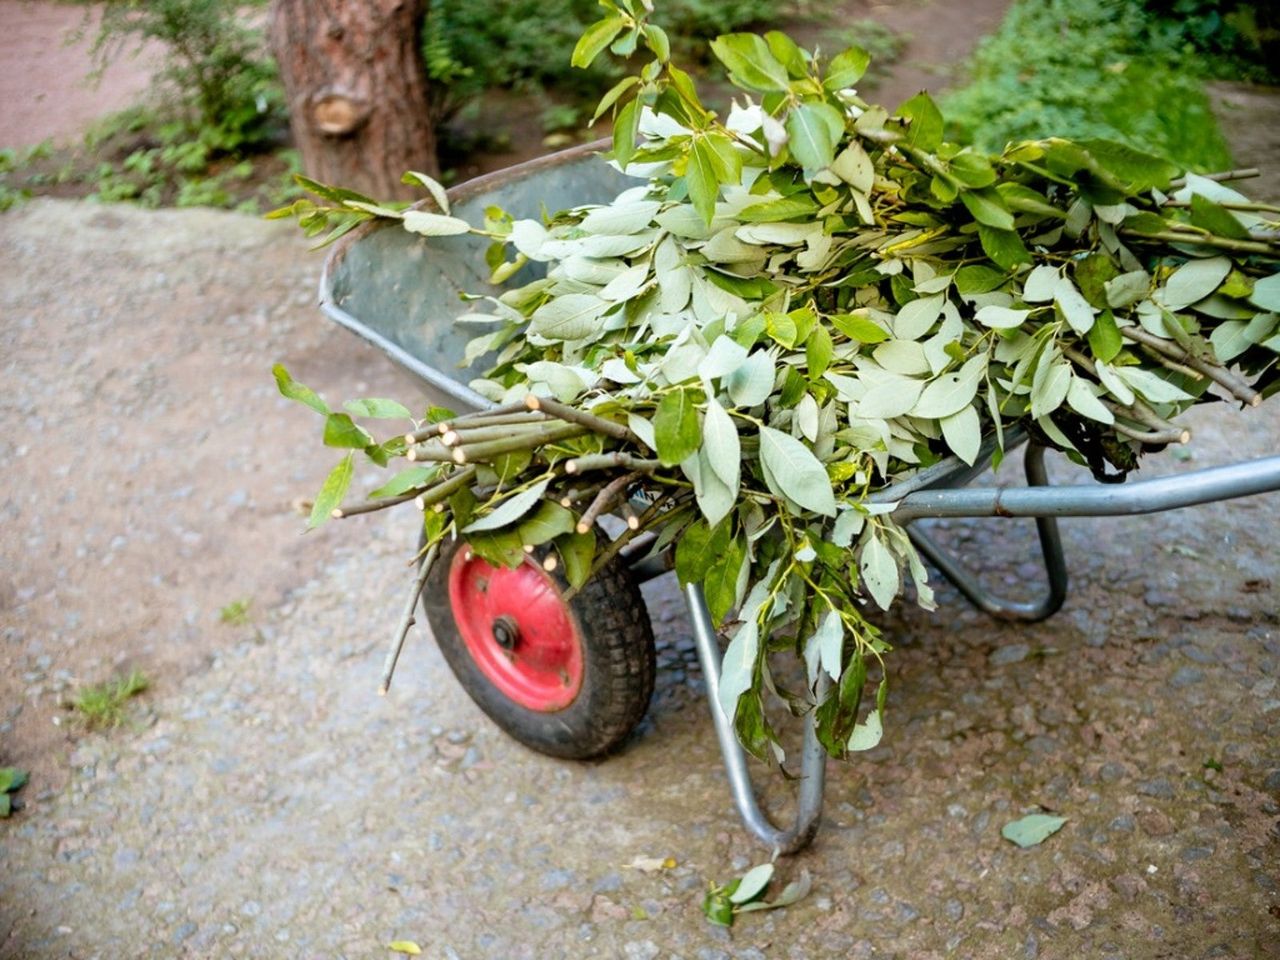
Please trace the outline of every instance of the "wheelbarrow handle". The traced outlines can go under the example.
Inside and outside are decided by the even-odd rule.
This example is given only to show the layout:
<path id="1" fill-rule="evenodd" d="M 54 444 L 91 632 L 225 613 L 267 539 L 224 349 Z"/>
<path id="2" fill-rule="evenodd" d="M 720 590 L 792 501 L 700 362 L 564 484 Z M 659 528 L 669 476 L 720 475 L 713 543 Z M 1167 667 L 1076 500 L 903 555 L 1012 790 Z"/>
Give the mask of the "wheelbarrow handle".
<path id="1" fill-rule="evenodd" d="M 716 637 L 716 628 L 710 617 L 701 586 L 691 583 L 685 589 L 697 651 L 702 668 L 708 701 L 734 802 L 745 824 L 760 840 L 780 854 L 794 853 L 808 845 L 818 830 L 825 782 L 826 754 L 818 738 L 814 711 L 806 717 L 802 753 L 800 787 L 794 824 L 787 830 L 777 828 L 761 809 L 753 791 L 746 755 L 739 742 L 732 721 L 721 708 L 719 698 L 721 656 Z M 826 682 L 824 674 L 819 684 Z"/>
<path id="2" fill-rule="evenodd" d="M 1146 514 L 1280 490 L 1280 455 L 1240 463 L 1124 485 L 1038 486 L 1023 488 L 975 488 L 928 490 L 907 494 L 890 514 L 900 524 L 923 518 L 960 517 L 1092 517 Z"/>

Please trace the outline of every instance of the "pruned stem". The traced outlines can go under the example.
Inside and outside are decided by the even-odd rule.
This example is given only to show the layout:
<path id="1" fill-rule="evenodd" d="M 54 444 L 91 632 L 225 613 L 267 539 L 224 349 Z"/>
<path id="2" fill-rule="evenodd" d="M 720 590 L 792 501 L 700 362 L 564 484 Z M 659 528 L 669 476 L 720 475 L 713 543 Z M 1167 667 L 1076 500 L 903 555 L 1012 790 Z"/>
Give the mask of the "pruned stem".
<path id="1" fill-rule="evenodd" d="M 1196 232 L 1164 231 L 1149 233 L 1123 229 L 1118 232 L 1124 236 L 1136 239 L 1158 240 L 1166 242 L 1192 244 L 1239 252 L 1275 255 L 1279 252 L 1276 247 L 1268 242 L 1237 240 Z"/>
<path id="2" fill-rule="evenodd" d="M 335 508 L 330 515 L 335 519 L 374 512 L 401 504 L 415 499 L 421 491 L 421 487 L 397 496 L 379 499 L 341 508 Z"/>
<path id="3" fill-rule="evenodd" d="M 525 399 L 526 406 L 532 411 L 540 411 L 567 421 L 579 424 L 595 432 L 630 442 L 636 442 L 636 436 L 625 426 L 551 399 L 528 394 Z"/>
<path id="4" fill-rule="evenodd" d="M 1264 203 L 1219 201 L 1215 201 L 1216 205 L 1228 210 L 1246 212 L 1271 212 L 1280 213 L 1280 206 Z M 1191 206 L 1190 202 L 1170 199 L 1161 204 L 1162 207 L 1186 208 Z"/>
<path id="5" fill-rule="evenodd" d="M 551 426 L 563 426 L 553 421 L 544 419 L 539 421 L 472 427 L 460 423 L 442 435 L 441 441 L 447 446 L 452 447 L 457 445 L 513 438 L 527 434 L 532 430 L 542 429 L 544 425 Z"/>
<path id="6" fill-rule="evenodd" d="M 606 511 L 619 496 L 625 493 L 628 486 L 638 478 L 640 474 L 633 472 L 619 476 L 606 485 L 597 495 L 587 509 L 579 518 L 576 529 L 579 534 L 584 534 L 589 531 L 602 513 Z"/>
<path id="7" fill-rule="evenodd" d="M 1142 346 L 1143 353 L 1170 371 L 1186 376 L 1196 381 L 1205 380 L 1205 374 L 1186 365 L 1178 362 L 1146 346 Z"/>
<path id="8" fill-rule="evenodd" d="M 421 593 L 430 574 L 438 552 L 438 543 L 434 543 L 427 551 L 421 563 L 418 574 L 403 612 L 390 648 L 384 661 L 381 681 L 378 694 L 384 695 L 388 692 L 392 677 L 409 629 L 416 621 L 415 613 Z"/>
<path id="9" fill-rule="evenodd" d="M 1122 416 L 1136 423 L 1141 423 L 1154 428 L 1147 432 L 1117 421 L 1111 425 L 1117 433 L 1148 444 L 1188 443 L 1191 438 L 1191 432 L 1159 417 L 1152 412 L 1149 421 L 1139 407 L 1123 405 L 1103 400 L 1104 405 L 1118 416 Z"/>
<path id="10" fill-rule="evenodd" d="M 416 500 L 419 508 L 424 510 L 429 507 L 444 500 L 469 483 L 475 475 L 476 469 L 473 465 L 455 473 L 446 480 L 432 487 L 419 495 Z"/>
<path id="11" fill-rule="evenodd" d="M 1200 174 L 1201 178 L 1220 182 L 1253 178 L 1260 176 L 1260 168 L 1241 168 L 1231 170 Z M 1171 189 L 1176 189 L 1186 185 L 1187 181 L 1185 177 L 1172 179 L 1169 185 Z"/>
<path id="12" fill-rule="evenodd" d="M 1115 413 L 1123 415 L 1136 422 L 1144 424 L 1175 439 L 1160 442 L 1190 442 L 1191 432 L 1160 416 L 1142 399 L 1136 397 L 1131 405 L 1103 402 Z M 1096 378 L 1097 374 L 1096 367 L 1090 358 L 1074 348 L 1066 348 L 1063 352 L 1066 357 Z"/>
<path id="13" fill-rule="evenodd" d="M 1187 365 L 1212 379 L 1237 399 L 1251 406 L 1257 406 L 1263 397 L 1238 377 L 1221 365 L 1209 363 L 1190 355 L 1164 340 L 1136 327 L 1123 327 L 1120 331 L 1124 337 L 1148 347 L 1170 359 Z"/>
<path id="14" fill-rule="evenodd" d="M 461 464 L 486 461 L 494 457 L 521 450 L 527 450 L 579 436 L 588 431 L 576 424 L 568 424 L 537 431 L 526 431 L 514 437 L 452 447 L 452 459 L 457 463 Z"/>
<path id="15" fill-rule="evenodd" d="M 406 458 L 413 462 L 449 462 L 452 458 L 452 451 L 443 445 L 438 437 L 427 442 L 411 446 L 406 450 Z"/>
<path id="16" fill-rule="evenodd" d="M 564 468 L 566 473 L 577 474 L 598 470 L 621 467 L 629 470 L 649 474 L 661 467 L 661 461 L 637 458 L 620 450 L 607 453 L 581 456 L 567 461 Z"/>

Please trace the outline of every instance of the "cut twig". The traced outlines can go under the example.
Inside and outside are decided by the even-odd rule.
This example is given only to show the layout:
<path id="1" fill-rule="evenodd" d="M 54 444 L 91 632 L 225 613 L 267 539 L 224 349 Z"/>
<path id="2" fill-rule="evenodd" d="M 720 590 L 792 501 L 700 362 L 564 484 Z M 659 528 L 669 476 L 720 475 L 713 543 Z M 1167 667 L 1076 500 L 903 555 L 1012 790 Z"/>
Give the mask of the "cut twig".
<path id="1" fill-rule="evenodd" d="M 1280 206 L 1266 203 L 1215 201 L 1218 206 L 1228 210 L 1246 212 L 1269 212 L 1280 213 Z M 1191 202 L 1170 199 L 1161 204 L 1162 207 L 1187 208 L 1191 206 Z"/>
<path id="2" fill-rule="evenodd" d="M 441 440 L 447 446 L 456 446 L 460 444 L 482 442 L 512 438 L 523 435 L 531 430 L 541 429 L 545 426 L 563 426 L 563 422 L 559 422 L 544 418 L 538 421 L 472 427 L 462 424 L 458 424 L 442 435 Z"/>
<path id="3" fill-rule="evenodd" d="M 561 505 L 567 508 L 571 507 L 575 504 L 594 497 L 607 481 L 600 481 L 580 486 L 572 487 L 565 491 L 560 500 Z"/>
<path id="4" fill-rule="evenodd" d="M 476 472 L 476 468 L 471 466 L 457 472 L 444 481 L 428 489 L 417 497 L 417 503 L 419 508 L 424 510 L 428 507 L 441 503 L 451 495 L 465 486 L 472 480 Z"/>
<path id="5" fill-rule="evenodd" d="M 1172 425 L 1167 429 L 1142 430 L 1128 425 L 1117 419 L 1112 425 L 1113 429 L 1122 435 L 1142 442 L 1146 444 L 1163 445 L 1176 443 L 1184 444 L 1190 441 L 1191 435 L 1189 430 Z M 1124 417 L 1135 423 L 1141 423 L 1134 408 L 1103 400 L 1103 404 L 1118 417 Z"/>
<path id="6" fill-rule="evenodd" d="M 330 513 L 334 519 L 338 519 L 356 515 L 369 513 L 392 507 L 416 499 L 422 488 L 418 488 L 397 496 L 369 501 L 354 505 L 335 509 Z"/>
<path id="7" fill-rule="evenodd" d="M 1231 170 L 1208 173 L 1198 175 L 1202 178 L 1221 182 L 1254 178 L 1260 176 L 1261 172 L 1259 168 L 1241 168 Z M 1184 176 L 1171 180 L 1169 185 L 1172 190 L 1185 186 L 1188 181 Z"/>
<path id="8" fill-rule="evenodd" d="M 450 449 L 446 447 L 437 438 L 432 440 L 409 447 L 406 452 L 407 459 L 414 462 L 449 462 L 453 457 Z"/>
<path id="9" fill-rule="evenodd" d="M 528 394 L 525 399 L 526 406 L 532 411 L 541 411 L 564 420 L 582 425 L 595 432 L 629 442 L 636 442 L 638 438 L 625 426 L 548 398 L 544 398 L 533 394 Z"/>
<path id="10" fill-rule="evenodd" d="M 416 621 L 415 613 L 418 601 L 435 561 L 438 551 L 438 543 L 434 543 L 428 550 L 421 563 L 418 574 L 402 615 L 390 648 L 384 661 L 381 681 L 378 694 L 384 695 L 388 692 L 392 677 L 409 629 Z"/>
<path id="11" fill-rule="evenodd" d="M 1277 247 L 1270 242 L 1237 240 L 1189 231 L 1164 231 L 1148 233 L 1132 230 L 1122 229 L 1118 232 L 1124 236 L 1136 239 L 1158 240 L 1166 242 L 1198 245 L 1239 252 L 1274 255 L 1278 252 Z"/>
<path id="12" fill-rule="evenodd" d="M 1211 378 L 1238 400 L 1251 406 L 1256 406 L 1261 403 L 1262 397 L 1242 380 L 1220 365 L 1208 363 L 1185 352 L 1164 340 L 1136 327 L 1123 327 L 1120 331 L 1124 337 L 1148 347 L 1172 360 L 1185 364 Z"/>
<path id="13" fill-rule="evenodd" d="M 648 474 L 658 469 L 662 465 L 659 460 L 640 459 L 621 451 L 582 456 L 566 461 L 564 468 L 566 473 L 577 474 L 598 470 L 621 467 L 634 471 Z"/>
<path id="14" fill-rule="evenodd" d="M 620 476 L 611 481 L 600 491 L 587 509 L 579 518 L 576 529 L 579 534 L 586 534 L 592 527 L 601 514 L 605 512 L 620 495 L 624 494 L 628 486 L 641 476 L 634 471 Z"/>
<path id="15" fill-rule="evenodd" d="M 498 456 L 522 450 L 531 450 L 538 447 L 579 436 L 587 432 L 586 429 L 576 424 L 568 424 L 538 431 L 527 431 L 511 438 L 463 445 L 451 448 L 453 461 L 460 464 L 476 462 L 484 462 Z"/>

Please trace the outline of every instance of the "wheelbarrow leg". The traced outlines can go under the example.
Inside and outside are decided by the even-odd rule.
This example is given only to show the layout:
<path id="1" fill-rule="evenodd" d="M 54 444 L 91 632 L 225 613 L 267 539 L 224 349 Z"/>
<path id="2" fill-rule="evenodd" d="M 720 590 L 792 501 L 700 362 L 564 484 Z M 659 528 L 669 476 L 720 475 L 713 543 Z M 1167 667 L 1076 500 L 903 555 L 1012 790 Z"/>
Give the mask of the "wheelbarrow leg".
<path id="1" fill-rule="evenodd" d="M 731 719 L 724 714 L 718 697 L 721 661 L 715 626 L 711 620 L 701 588 L 694 583 L 685 588 L 697 650 L 704 676 L 708 700 L 734 802 L 745 824 L 756 836 L 777 853 L 784 854 L 794 853 L 810 843 L 818 829 L 825 783 L 826 752 L 819 741 L 813 711 L 806 717 L 802 753 L 801 775 L 795 822 L 789 829 L 783 830 L 776 827 L 761 810 L 753 790 L 745 752 L 738 741 Z"/>
<path id="2" fill-rule="evenodd" d="M 919 551 L 975 606 L 994 617 L 1035 622 L 1049 617 L 1060 609 L 1067 595 L 1068 576 L 1059 529 L 1054 517 L 1037 517 L 1036 521 L 1048 585 L 1047 593 L 1041 600 L 1029 602 L 1011 601 L 998 596 L 981 585 L 978 579 L 929 535 L 914 525 L 908 527 L 908 534 Z M 1045 486 L 1049 483 L 1044 463 L 1045 447 L 1030 443 L 1026 448 L 1024 464 L 1029 486 Z"/>

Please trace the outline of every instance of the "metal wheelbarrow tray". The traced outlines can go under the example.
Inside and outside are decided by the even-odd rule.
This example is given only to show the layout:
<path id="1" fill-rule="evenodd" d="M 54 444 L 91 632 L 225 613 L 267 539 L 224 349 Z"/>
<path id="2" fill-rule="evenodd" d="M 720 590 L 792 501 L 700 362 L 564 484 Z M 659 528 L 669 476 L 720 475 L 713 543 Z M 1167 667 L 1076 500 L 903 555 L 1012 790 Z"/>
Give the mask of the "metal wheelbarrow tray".
<path id="1" fill-rule="evenodd" d="M 1181 475 L 1121 485 L 1050 486 L 1044 464 L 1044 447 L 1025 444 L 1026 488 L 967 487 L 989 465 L 995 444 L 989 440 L 972 467 L 952 457 L 874 495 L 873 500 L 897 503 L 891 514 L 900 524 L 926 518 L 1019 517 L 1036 519 L 1048 590 L 1038 602 L 1011 602 L 993 594 L 916 524 L 907 529 L 919 551 L 977 607 L 997 618 L 1039 621 L 1058 611 L 1067 596 L 1067 570 L 1056 518 L 1144 514 L 1280 490 L 1280 455 Z M 471 375 L 457 366 L 469 335 L 452 321 L 467 309 L 458 294 L 491 292 L 483 251 L 488 241 L 473 236 L 422 238 L 391 225 L 372 224 L 343 238 L 329 253 L 321 283 L 321 309 L 332 319 L 378 347 L 419 379 L 429 401 L 462 413 L 490 406 L 460 380 Z M 783 830 L 774 825 L 756 803 L 744 752 L 718 701 L 720 648 L 700 587 L 691 584 L 685 591 L 711 712 L 736 807 L 750 831 L 775 851 L 792 852 L 804 847 L 817 831 L 822 806 L 826 759 L 813 722 L 805 722 L 797 805 L 793 823 Z M 449 192 L 455 216 L 479 223 L 486 207 L 497 205 L 519 219 L 590 203 L 605 203 L 634 183 L 597 157 L 604 144 L 596 142 L 469 181 Z M 639 559 L 640 552 L 632 554 L 631 580 L 636 583 L 660 574 L 666 568 Z M 1025 442 L 1025 436 L 1006 436 L 1008 449 Z"/>

